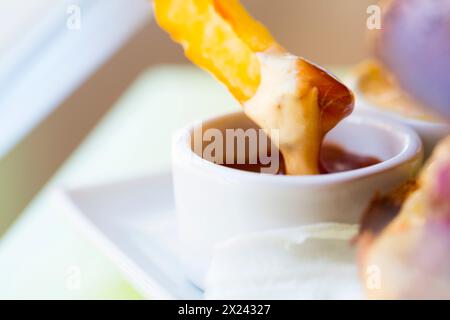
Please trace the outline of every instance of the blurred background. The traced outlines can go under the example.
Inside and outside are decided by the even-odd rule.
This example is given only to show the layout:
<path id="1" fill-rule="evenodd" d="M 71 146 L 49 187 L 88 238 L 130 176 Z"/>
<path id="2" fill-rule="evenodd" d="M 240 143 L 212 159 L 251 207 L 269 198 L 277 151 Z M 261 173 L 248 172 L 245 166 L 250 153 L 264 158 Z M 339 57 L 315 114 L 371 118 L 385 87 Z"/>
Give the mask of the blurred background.
<path id="1" fill-rule="evenodd" d="M 122 277 L 113 264 L 72 225 L 52 200 L 53 191 L 66 187 L 95 184 L 158 172 L 170 169 L 170 138 L 172 131 L 190 121 L 221 112 L 234 110 L 237 106 L 226 90 L 207 74 L 189 65 L 179 47 L 171 42 L 168 36 L 157 27 L 153 19 L 150 0 L 1 0 L 0 5 L 0 298 L 140 298 L 139 294 Z M 368 7 L 378 1 L 372 0 L 241 0 L 252 14 L 265 23 L 282 45 L 292 52 L 325 66 L 344 77 L 352 66 L 369 55 L 367 36 Z M 67 287 L 67 280 L 74 267 L 83 274 L 83 286 L 75 290 Z"/>

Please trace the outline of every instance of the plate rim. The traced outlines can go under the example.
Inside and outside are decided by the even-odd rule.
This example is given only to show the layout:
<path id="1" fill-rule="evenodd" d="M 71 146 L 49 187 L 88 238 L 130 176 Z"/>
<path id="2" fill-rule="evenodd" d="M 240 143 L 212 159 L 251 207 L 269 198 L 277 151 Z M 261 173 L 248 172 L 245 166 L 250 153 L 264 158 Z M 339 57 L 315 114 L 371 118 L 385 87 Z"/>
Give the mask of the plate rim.
<path id="1" fill-rule="evenodd" d="M 151 277 L 115 244 L 113 240 L 109 237 L 84 213 L 78 207 L 70 195 L 73 192 L 84 190 L 106 187 L 113 185 L 128 183 L 136 181 L 149 180 L 155 177 L 167 176 L 168 180 L 172 178 L 170 172 L 161 173 L 133 179 L 125 179 L 121 181 L 115 181 L 108 183 L 88 185 L 83 187 L 68 188 L 62 187 L 53 188 L 52 194 L 53 198 L 64 210 L 60 210 L 83 234 L 117 266 L 120 272 L 143 297 L 145 299 L 175 300 L 180 298 L 175 295 L 168 290 L 157 280 Z"/>

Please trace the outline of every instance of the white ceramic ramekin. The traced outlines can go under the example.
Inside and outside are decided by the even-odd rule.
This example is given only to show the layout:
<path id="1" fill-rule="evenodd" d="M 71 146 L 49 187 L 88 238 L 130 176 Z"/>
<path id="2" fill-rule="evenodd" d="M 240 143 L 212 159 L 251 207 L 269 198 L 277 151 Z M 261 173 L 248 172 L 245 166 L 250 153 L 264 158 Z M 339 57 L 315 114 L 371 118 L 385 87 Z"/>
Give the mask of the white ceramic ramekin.
<path id="1" fill-rule="evenodd" d="M 438 142 L 450 134 L 450 124 L 443 122 L 435 122 L 422 120 L 413 118 L 409 118 L 395 112 L 390 112 L 375 105 L 366 99 L 363 93 L 359 89 L 358 80 L 356 77 L 350 81 L 352 89 L 357 99 L 357 104 L 358 106 L 355 111 L 357 113 L 360 111 L 366 114 L 369 114 L 380 117 L 384 117 L 388 119 L 409 127 L 416 131 L 421 138 L 424 146 L 425 158 L 428 158 L 431 154 Z"/>
<path id="2" fill-rule="evenodd" d="M 327 136 L 327 140 L 359 154 L 375 156 L 382 160 L 382 163 L 366 168 L 340 173 L 312 176 L 281 176 L 241 171 L 221 166 L 203 159 L 193 151 L 192 140 L 194 130 L 216 128 L 220 130 L 255 127 L 244 114 L 240 112 L 217 117 L 182 129 L 175 137 L 173 143 L 173 173 L 179 233 L 182 246 L 181 256 L 188 275 L 195 284 L 202 287 L 214 246 L 234 236 L 251 232 L 325 222 L 357 223 L 361 215 L 376 192 L 385 192 L 413 177 L 421 164 L 423 156 L 421 140 L 413 130 L 387 120 L 362 116 L 352 116 L 345 120 Z"/>

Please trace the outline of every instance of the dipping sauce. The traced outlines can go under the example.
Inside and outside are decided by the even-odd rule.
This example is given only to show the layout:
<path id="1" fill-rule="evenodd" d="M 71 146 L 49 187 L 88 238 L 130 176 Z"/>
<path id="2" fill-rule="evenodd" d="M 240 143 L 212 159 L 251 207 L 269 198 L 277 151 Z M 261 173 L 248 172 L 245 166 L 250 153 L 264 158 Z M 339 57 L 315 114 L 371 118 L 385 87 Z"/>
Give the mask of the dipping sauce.
<path id="1" fill-rule="evenodd" d="M 337 145 L 331 144 L 325 144 L 322 148 L 321 152 L 320 161 L 320 169 L 322 174 L 343 172 L 348 171 L 359 169 L 367 167 L 381 163 L 381 160 L 374 157 L 355 154 L 348 151 Z"/>
<path id="2" fill-rule="evenodd" d="M 349 171 L 367 167 L 381 163 L 381 160 L 370 156 L 358 155 L 348 151 L 337 145 L 327 143 L 322 147 L 320 159 L 320 168 L 321 174 L 328 174 Z M 268 167 L 263 165 L 259 161 L 255 164 L 224 164 L 223 166 L 239 170 L 260 173 L 263 168 Z M 286 171 L 285 170 L 284 159 L 283 161 L 282 156 L 280 153 L 280 162 L 279 169 L 277 173 L 279 175 L 284 175 Z"/>

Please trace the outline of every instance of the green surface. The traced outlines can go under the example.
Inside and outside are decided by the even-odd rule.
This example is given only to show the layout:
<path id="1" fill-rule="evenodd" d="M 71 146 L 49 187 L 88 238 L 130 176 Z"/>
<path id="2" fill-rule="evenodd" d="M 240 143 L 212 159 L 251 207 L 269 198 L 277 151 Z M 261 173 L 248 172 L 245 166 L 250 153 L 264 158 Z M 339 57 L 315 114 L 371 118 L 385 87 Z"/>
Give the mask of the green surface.
<path id="1" fill-rule="evenodd" d="M 0 298 L 14 299 L 18 298 L 31 299 L 138 299 L 142 296 L 132 288 L 111 261 L 102 254 L 67 218 L 53 199 L 54 189 L 62 187 L 77 187 L 123 179 L 170 169 L 170 149 L 171 137 L 174 130 L 189 122 L 215 114 L 239 109 L 237 105 L 225 89 L 208 75 L 190 66 L 160 66 L 143 74 L 116 105 L 30 205 L 0 243 Z"/>

